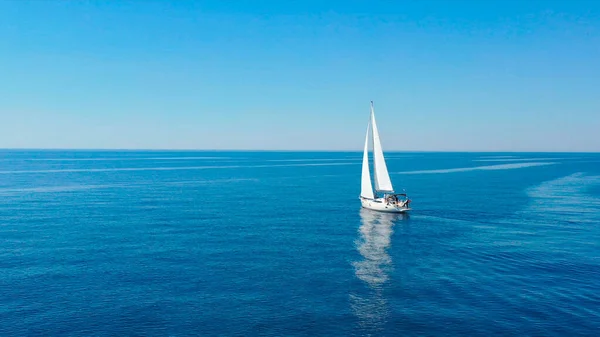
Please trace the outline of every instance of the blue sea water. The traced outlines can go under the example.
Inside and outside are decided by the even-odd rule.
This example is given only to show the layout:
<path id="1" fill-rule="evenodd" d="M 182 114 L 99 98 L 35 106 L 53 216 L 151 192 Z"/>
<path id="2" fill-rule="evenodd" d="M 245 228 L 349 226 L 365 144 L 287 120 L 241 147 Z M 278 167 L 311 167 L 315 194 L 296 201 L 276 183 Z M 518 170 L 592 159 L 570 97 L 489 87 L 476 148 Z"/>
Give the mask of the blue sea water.
<path id="1" fill-rule="evenodd" d="M 382 214 L 359 208 L 361 153 L 312 152 L 26 151 L 2 150 L 0 154 L 0 336 L 227 336 L 231 335 L 292 336 L 597 336 L 600 330 L 600 154 L 521 153 L 386 153 L 388 166 L 396 190 L 405 189 L 412 200 L 413 212 L 407 216 Z"/>

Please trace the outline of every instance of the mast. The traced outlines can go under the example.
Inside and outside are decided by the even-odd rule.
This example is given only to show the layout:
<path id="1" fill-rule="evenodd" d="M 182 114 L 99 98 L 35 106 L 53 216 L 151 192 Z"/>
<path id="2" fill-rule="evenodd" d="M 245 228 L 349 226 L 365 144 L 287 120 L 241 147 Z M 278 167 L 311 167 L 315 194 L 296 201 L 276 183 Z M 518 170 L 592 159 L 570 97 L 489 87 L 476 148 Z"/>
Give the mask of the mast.
<path id="1" fill-rule="evenodd" d="M 378 129 L 376 123 L 374 111 L 373 101 L 371 101 L 371 123 L 373 142 L 373 162 L 374 170 L 375 190 L 379 192 L 386 192 L 393 193 L 394 191 L 389 175 L 382 148 L 379 135 Z"/>

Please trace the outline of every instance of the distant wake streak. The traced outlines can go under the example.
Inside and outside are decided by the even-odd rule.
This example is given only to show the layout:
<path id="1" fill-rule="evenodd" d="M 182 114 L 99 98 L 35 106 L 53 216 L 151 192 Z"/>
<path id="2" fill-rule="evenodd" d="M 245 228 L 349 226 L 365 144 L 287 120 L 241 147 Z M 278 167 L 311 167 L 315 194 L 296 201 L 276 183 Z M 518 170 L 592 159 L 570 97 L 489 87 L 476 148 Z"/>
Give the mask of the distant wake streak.
<path id="1" fill-rule="evenodd" d="M 104 172 L 127 171 L 160 171 L 183 170 L 223 169 L 244 168 L 261 168 L 284 167 L 315 166 L 329 166 L 352 165 L 361 164 L 358 162 L 356 163 L 313 163 L 291 164 L 253 165 L 230 165 L 208 166 L 191 166 L 169 167 L 153 167 L 131 168 L 106 168 L 84 169 L 60 169 L 38 170 L 24 170 L 4 171 L 0 171 L 0 174 L 18 174 L 41 173 L 64 173 L 87 172 Z"/>
<path id="2" fill-rule="evenodd" d="M 598 213 L 597 211 L 600 207 L 600 198 L 595 197 L 587 193 L 586 190 L 591 187 L 600 185 L 600 176 L 591 176 L 581 173 L 577 173 L 568 176 L 548 181 L 527 190 L 527 195 L 533 199 L 529 209 L 538 214 L 553 217 L 560 213 L 561 219 L 570 219 L 575 222 L 580 223 L 585 220 L 598 219 Z"/>
<path id="3" fill-rule="evenodd" d="M 518 162 L 525 161 L 523 162 L 532 161 L 542 161 L 553 160 L 557 160 L 566 159 L 564 158 L 507 158 L 501 159 L 498 158 L 494 159 L 476 159 L 472 161 L 479 162 Z"/>
<path id="4" fill-rule="evenodd" d="M 439 174 L 448 173 L 463 172 L 481 170 L 499 170 L 516 169 L 530 167 L 549 165 L 557 164 L 553 162 L 529 162 L 527 163 L 501 164 L 497 165 L 492 165 L 472 167 L 456 168 L 448 169 L 426 170 L 396 172 L 393 174 Z"/>
<path id="5" fill-rule="evenodd" d="M 208 160 L 235 159 L 231 157 L 203 156 L 191 156 L 187 157 L 124 157 L 109 157 L 87 158 L 28 158 L 24 160 L 31 161 L 129 161 L 158 160 Z"/>
<path id="6" fill-rule="evenodd" d="M 502 158 L 516 158 L 516 156 L 508 155 L 504 155 L 506 156 L 483 156 L 478 158 L 495 158 L 497 159 Z"/>
<path id="7" fill-rule="evenodd" d="M 146 188 L 148 185 L 144 183 L 129 183 L 127 184 L 110 184 L 98 185 L 94 184 L 84 185 L 45 186 L 43 187 L 17 188 L 0 188 L 0 196 L 5 196 L 26 194 L 41 193 L 73 192 L 97 189 L 126 188 Z M 246 181 L 257 181 L 257 179 L 249 178 L 236 178 L 232 179 L 219 179 L 209 180 L 187 181 L 179 181 L 159 183 L 153 183 L 152 187 L 161 186 L 193 185 L 202 185 L 219 184 Z"/>
<path id="8" fill-rule="evenodd" d="M 24 159 L 28 161 L 57 161 L 61 162 L 63 161 L 67 162 L 74 161 L 72 162 L 83 161 L 178 161 L 213 160 L 232 161 L 253 160 L 253 158 L 227 157 L 220 157 L 200 156 L 196 157 L 190 156 L 192 157 L 141 157 L 137 158 L 133 157 L 125 157 L 121 158 L 117 157 L 91 158 L 38 158 Z M 282 159 L 268 159 L 263 161 L 272 162 L 300 162 L 307 161 L 305 162 L 316 161 L 349 161 L 360 160 L 363 158 L 357 157 L 355 158 L 314 158 Z"/>

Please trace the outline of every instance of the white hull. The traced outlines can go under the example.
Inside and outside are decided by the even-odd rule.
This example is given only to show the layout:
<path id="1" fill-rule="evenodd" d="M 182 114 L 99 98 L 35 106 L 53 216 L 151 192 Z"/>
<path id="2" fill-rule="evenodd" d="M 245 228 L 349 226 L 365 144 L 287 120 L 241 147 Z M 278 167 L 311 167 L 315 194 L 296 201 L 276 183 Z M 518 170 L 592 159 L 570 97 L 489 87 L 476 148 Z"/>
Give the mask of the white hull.
<path id="1" fill-rule="evenodd" d="M 404 213 L 410 211 L 411 209 L 407 207 L 401 207 L 397 205 L 393 204 L 389 204 L 385 202 L 384 198 L 372 199 L 367 199 L 360 197 L 362 207 L 372 210 L 383 212 L 394 213 Z"/>

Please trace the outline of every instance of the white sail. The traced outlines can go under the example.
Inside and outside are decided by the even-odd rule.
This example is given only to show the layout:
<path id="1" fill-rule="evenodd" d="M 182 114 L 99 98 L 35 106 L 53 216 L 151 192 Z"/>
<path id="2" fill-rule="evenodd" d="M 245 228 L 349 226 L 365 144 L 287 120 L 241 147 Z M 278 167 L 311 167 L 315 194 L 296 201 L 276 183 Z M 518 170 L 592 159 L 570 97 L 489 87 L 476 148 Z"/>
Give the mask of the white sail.
<path id="1" fill-rule="evenodd" d="M 373 141 L 374 172 L 375 188 L 376 191 L 389 192 L 394 192 L 393 187 L 389 175 L 385 161 L 377 127 L 374 112 L 373 103 L 371 100 L 371 122 Z"/>
<path id="2" fill-rule="evenodd" d="M 374 195 L 371 182 L 369 164 L 368 153 L 369 133 L 370 125 L 370 121 L 367 130 L 365 139 L 364 150 L 362 167 L 361 188 L 361 197 L 372 199 L 374 198 Z"/>

